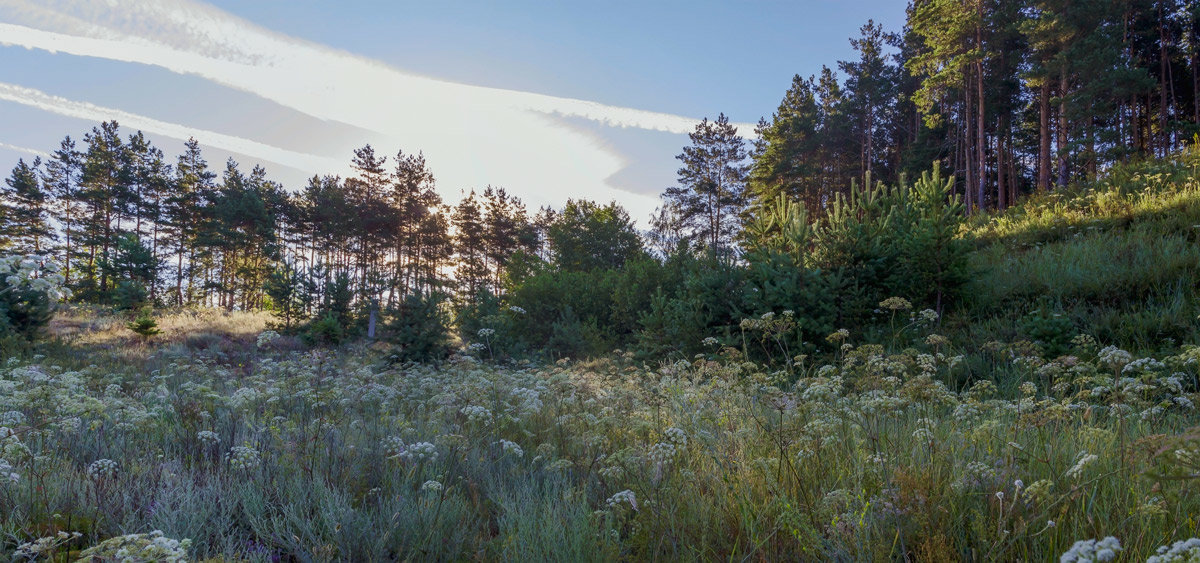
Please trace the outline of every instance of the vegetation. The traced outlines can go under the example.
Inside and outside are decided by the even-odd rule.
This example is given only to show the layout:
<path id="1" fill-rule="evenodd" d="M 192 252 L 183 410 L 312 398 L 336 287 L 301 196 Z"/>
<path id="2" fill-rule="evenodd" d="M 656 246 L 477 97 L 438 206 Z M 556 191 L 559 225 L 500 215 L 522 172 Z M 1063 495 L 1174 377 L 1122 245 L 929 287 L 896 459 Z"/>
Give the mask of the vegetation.
<path id="1" fill-rule="evenodd" d="M 1185 3 L 965 2 L 914 2 L 904 34 L 892 35 L 870 21 L 852 45 L 860 57 L 793 84 L 749 148 L 724 116 L 700 122 L 681 153 L 678 176 L 644 233 L 618 204 L 578 200 L 532 212 L 502 187 L 489 186 L 446 204 L 420 152 L 383 157 L 369 145 L 354 151 L 352 177 L 317 176 L 295 193 L 230 160 L 218 179 L 192 139 L 173 164 L 139 132 L 124 138 L 116 122 L 101 123 L 77 145 L 68 137 L 46 161 L 18 162 L 0 194 L 0 554 L 14 557 L 261 560 L 528 559 L 1096 560 L 1200 557 L 1200 413 L 1200 141 L 1197 76 L 1200 15 Z"/>

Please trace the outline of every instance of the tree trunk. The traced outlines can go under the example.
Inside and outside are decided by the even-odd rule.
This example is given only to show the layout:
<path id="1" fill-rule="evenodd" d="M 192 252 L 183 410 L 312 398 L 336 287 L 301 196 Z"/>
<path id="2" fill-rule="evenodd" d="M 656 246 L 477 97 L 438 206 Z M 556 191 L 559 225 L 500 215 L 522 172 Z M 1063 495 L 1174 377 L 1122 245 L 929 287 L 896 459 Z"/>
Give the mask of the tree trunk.
<path id="1" fill-rule="evenodd" d="M 1050 87 L 1048 78 L 1042 81 L 1039 96 L 1039 142 L 1038 165 L 1038 177 L 1037 190 L 1047 192 L 1050 188 L 1051 135 L 1050 130 Z"/>
<path id="2" fill-rule="evenodd" d="M 1068 90 L 1068 81 L 1065 69 L 1060 79 L 1060 101 L 1058 113 L 1058 129 L 1057 133 L 1058 139 L 1058 171 L 1057 184 L 1059 188 L 1066 187 L 1068 180 L 1068 166 L 1067 135 L 1066 101 Z"/>

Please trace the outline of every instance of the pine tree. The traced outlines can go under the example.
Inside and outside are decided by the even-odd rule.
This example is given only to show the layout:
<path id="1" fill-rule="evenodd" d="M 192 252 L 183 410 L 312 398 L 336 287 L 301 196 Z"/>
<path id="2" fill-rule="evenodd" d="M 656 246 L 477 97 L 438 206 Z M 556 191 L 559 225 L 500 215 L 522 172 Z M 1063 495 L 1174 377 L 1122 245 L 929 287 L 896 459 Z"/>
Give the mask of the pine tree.
<path id="1" fill-rule="evenodd" d="M 781 196 L 804 201 L 809 208 L 814 210 L 820 207 L 825 194 L 821 192 L 819 152 L 820 116 L 815 91 L 815 78 L 804 79 L 796 75 L 771 121 L 760 121 L 752 155 L 753 161 L 749 178 L 749 187 L 757 206 Z"/>
<path id="2" fill-rule="evenodd" d="M 686 230 L 685 237 L 691 244 L 708 249 L 718 254 L 728 254 L 738 231 L 738 219 L 747 204 L 746 181 L 749 166 L 745 163 L 747 155 L 743 140 L 737 135 L 737 131 L 722 112 L 715 121 L 703 120 L 689 136 L 691 143 L 676 158 L 684 164 L 677 172 L 678 186 L 667 189 L 663 197 L 677 208 Z"/>
<path id="3" fill-rule="evenodd" d="M 31 165 L 20 159 L 5 183 L 4 195 L 6 220 L 0 227 L 0 234 L 12 244 L 16 252 L 24 254 L 41 254 L 49 250 L 49 244 L 58 237 L 49 222 L 50 194 L 43 187 L 40 175 L 41 159 L 36 157 Z"/>
<path id="4" fill-rule="evenodd" d="M 53 195 L 56 211 L 56 218 L 62 229 L 64 242 L 63 255 L 65 284 L 70 286 L 72 282 L 72 262 L 78 252 L 74 244 L 81 209 L 78 202 L 82 167 L 82 154 L 76 150 L 75 142 L 68 135 L 60 144 L 60 148 L 53 153 L 47 162 L 43 178 L 44 185 Z"/>

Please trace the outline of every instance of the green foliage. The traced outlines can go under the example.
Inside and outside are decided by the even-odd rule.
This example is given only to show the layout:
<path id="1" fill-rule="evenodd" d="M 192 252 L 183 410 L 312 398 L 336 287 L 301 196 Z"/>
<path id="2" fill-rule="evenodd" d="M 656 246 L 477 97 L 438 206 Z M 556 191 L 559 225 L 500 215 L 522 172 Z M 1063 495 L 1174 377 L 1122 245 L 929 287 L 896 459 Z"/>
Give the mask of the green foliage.
<path id="1" fill-rule="evenodd" d="M 387 333 L 386 340 L 396 346 L 392 355 L 397 362 L 425 362 L 438 361 L 447 357 L 451 350 L 450 333 L 445 306 L 446 296 L 437 294 L 430 296 L 411 294 L 404 297 L 396 309 L 387 313 L 392 320 L 386 325 Z"/>
<path id="2" fill-rule="evenodd" d="M 156 321 L 153 316 L 153 309 L 149 306 L 144 306 L 139 311 L 134 320 L 126 325 L 129 329 L 146 339 L 161 333 Z"/>
<path id="3" fill-rule="evenodd" d="M 115 239 L 115 245 L 108 256 L 102 256 L 99 262 L 99 269 L 102 277 L 110 281 L 110 291 L 105 299 L 122 310 L 135 308 L 146 301 L 148 294 L 147 288 L 156 281 L 160 264 L 149 247 L 134 233 L 125 233 Z"/>
<path id="4" fill-rule="evenodd" d="M 272 309 L 276 316 L 283 322 L 285 330 L 291 330 L 294 324 L 300 320 L 306 307 L 306 278 L 291 262 L 282 262 L 276 266 L 267 279 L 264 289 L 271 300 Z"/>
<path id="5" fill-rule="evenodd" d="M 1025 316 L 1019 328 L 1022 334 L 1031 341 L 1040 346 L 1045 354 L 1050 357 L 1057 357 L 1069 351 L 1071 340 L 1077 333 L 1074 323 L 1060 312 L 1051 311 L 1047 300 L 1042 300 L 1042 306 Z"/>
<path id="6" fill-rule="evenodd" d="M 614 202 L 603 206 L 587 200 L 569 200 L 563 210 L 557 214 L 547 233 L 555 265 L 564 271 L 585 271 L 621 268 L 626 262 L 638 258 L 643 252 L 641 239 L 627 212 Z"/>
<path id="7" fill-rule="evenodd" d="M 309 323 L 302 335 L 305 341 L 311 345 L 338 345 L 346 339 L 346 329 L 335 314 L 327 313 L 317 318 Z"/>
<path id="8" fill-rule="evenodd" d="M 36 290 L 27 284 L 10 285 L 5 275 L 0 275 L 0 338 L 17 338 L 32 342 L 40 337 L 52 318 L 56 305 L 46 292 Z"/>

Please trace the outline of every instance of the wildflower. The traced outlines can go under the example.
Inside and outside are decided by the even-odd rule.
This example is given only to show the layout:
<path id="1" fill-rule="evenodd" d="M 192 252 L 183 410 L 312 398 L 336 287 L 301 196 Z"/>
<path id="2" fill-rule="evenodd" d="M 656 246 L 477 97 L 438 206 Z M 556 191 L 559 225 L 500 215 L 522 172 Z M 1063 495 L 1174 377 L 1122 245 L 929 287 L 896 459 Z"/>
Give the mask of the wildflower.
<path id="1" fill-rule="evenodd" d="M 1097 561 L 1102 562 L 1111 561 L 1116 558 L 1117 552 L 1123 551 L 1119 540 L 1111 535 L 1100 540 L 1093 539 L 1076 541 L 1070 549 L 1060 557 L 1060 563 L 1081 563 Z"/>
<path id="2" fill-rule="evenodd" d="M 907 310 L 912 308 L 911 302 L 904 298 L 900 297 L 890 297 L 879 303 L 880 308 L 894 311 L 903 310 Z"/>
<path id="3" fill-rule="evenodd" d="M 508 310 L 522 315 L 526 314 L 526 310 L 524 308 L 517 306 L 513 305 L 508 307 Z"/>
<path id="4" fill-rule="evenodd" d="M 266 330 L 259 334 L 256 340 L 256 347 L 261 349 L 269 345 L 280 337 L 279 333 L 271 330 Z"/>
<path id="5" fill-rule="evenodd" d="M 1079 457 L 1075 465 L 1066 471 L 1065 476 L 1069 478 L 1079 479 L 1086 467 L 1093 462 L 1099 459 L 1097 455 L 1084 452 Z"/>
<path id="6" fill-rule="evenodd" d="M 1110 368 L 1115 370 L 1119 370 L 1132 361 L 1132 355 L 1128 352 L 1120 349 L 1114 346 L 1109 346 L 1100 350 L 1097 355 L 1099 362 L 1106 365 Z"/>
<path id="7" fill-rule="evenodd" d="M 825 339 L 830 342 L 835 342 L 844 340 L 850 336 L 850 334 L 848 330 L 844 328 L 841 328 L 830 334 Z"/>
<path id="8" fill-rule="evenodd" d="M 1037 386 L 1032 382 L 1027 381 L 1023 383 L 1018 387 L 1022 395 L 1028 396 L 1032 396 L 1036 395 L 1037 391 Z"/>
<path id="9" fill-rule="evenodd" d="M 510 441 L 501 439 L 498 443 L 501 447 L 503 452 L 506 454 L 510 454 L 518 458 L 523 457 L 524 453 L 522 448 L 517 443 Z"/>
<path id="10" fill-rule="evenodd" d="M 1148 558 L 1146 563 L 1187 563 L 1200 561 L 1200 538 L 1189 538 L 1191 539 L 1177 541 L 1169 546 L 1161 546 L 1156 550 L 1156 554 Z"/>
<path id="11" fill-rule="evenodd" d="M 220 442 L 219 436 L 216 432 L 205 430 L 197 432 L 197 439 L 205 445 L 214 445 Z"/>
<path id="12" fill-rule="evenodd" d="M 493 421 L 493 415 L 491 411 L 485 407 L 476 405 L 469 405 L 461 408 L 460 413 L 466 416 L 469 423 L 477 423 L 488 427 Z"/>
<path id="13" fill-rule="evenodd" d="M 400 456 L 411 461 L 423 462 L 424 461 L 434 462 L 438 459 L 438 454 L 436 446 L 429 442 L 418 442 L 406 447 Z"/>
<path id="14" fill-rule="evenodd" d="M 438 481 L 434 480 L 428 480 L 421 485 L 421 490 L 427 492 L 441 492 L 444 488 L 443 484 Z"/>
<path id="15" fill-rule="evenodd" d="M 936 310 L 926 308 L 918 313 L 919 319 L 928 324 L 932 324 L 937 322 L 940 317 Z"/>
<path id="16" fill-rule="evenodd" d="M 118 463 L 110 459 L 101 459 L 94 462 L 88 466 L 87 471 L 88 476 L 94 480 L 98 480 L 115 477 L 118 471 Z"/>
<path id="17" fill-rule="evenodd" d="M 248 446 L 234 446 L 227 455 L 227 459 L 231 467 L 237 470 L 244 471 L 249 471 L 258 468 L 261 464 L 261 458 L 260 454 L 255 448 Z"/>
<path id="18" fill-rule="evenodd" d="M 664 436 L 666 437 L 667 441 L 680 448 L 681 448 L 687 445 L 687 435 L 682 429 L 675 427 L 671 427 L 664 431 Z"/>
<path id="19" fill-rule="evenodd" d="M 15 471 L 13 466 L 7 461 L 1 458 L 0 459 L 0 483 L 5 483 L 14 484 L 18 483 L 20 479 L 20 475 Z"/>
<path id="20" fill-rule="evenodd" d="M 712 336 L 704 338 L 700 343 L 705 346 L 715 346 L 719 344 L 719 340 Z"/>
<path id="21" fill-rule="evenodd" d="M 949 339 L 944 336 L 936 334 L 930 334 L 925 338 L 925 343 L 930 346 L 936 347 L 945 346 L 949 344 Z"/>
<path id="22" fill-rule="evenodd" d="M 996 491 L 994 495 L 998 500 L 1003 501 L 1004 496 L 1004 492 L 1002 491 Z"/>
<path id="23" fill-rule="evenodd" d="M 495 330 L 491 328 L 481 328 L 477 334 L 482 338 L 487 338 L 492 336 L 495 334 Z"/>
<path id="24" fill-rule="evenodd" d="M 633 491 L 627 489 L 616 493 L 607 499 L 606 504 L 610 507 L 615 508 L 627 502 L 634 511 L 638 510 L 637 502 L 635 494 Z"/>
<path id="25" fill-rule="evenodd" d="M 189 539 L 177 540 L 165 537 L 162 531 L 156 530 L 147 534 L 129 534 L 108 539 L 80 553 L 81 559 L 86 561 L 101 560 L 124 561 L 152 561 L 170 563 L 182 563 L 188 560 L 188 551 L 192 543 Z"/>

